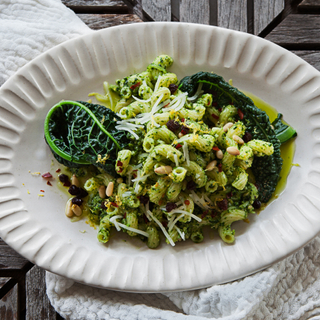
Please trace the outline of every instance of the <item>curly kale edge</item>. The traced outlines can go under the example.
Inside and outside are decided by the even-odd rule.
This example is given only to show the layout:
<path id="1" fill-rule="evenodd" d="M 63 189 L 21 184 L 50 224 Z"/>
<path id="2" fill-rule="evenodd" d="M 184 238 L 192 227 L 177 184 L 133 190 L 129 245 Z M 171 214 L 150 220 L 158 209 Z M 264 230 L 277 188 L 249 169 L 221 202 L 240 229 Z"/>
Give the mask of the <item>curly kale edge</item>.
<path id="1" fill-rule="evenodd" d="M 283 162 L 280 149 L 281 144 L 275 132 L 272 128 L 268 115 L 263 111 L 256 107 L 251 99 L 234 87 L 230 85 L 220 76 L 212 73 L 204 72 L 199 72 L 193 75 L 183 78 L 180 83 L 179 89 L 188 93 L 188 96 L 192 96 L 197 90 L 199 83 L 203 83 L 202 90 L 206 93 L 210 93 L 214 91 L 224 103 L 227 101 L 243 113 L 243 121 L 247 129 L 251 134 L 253 139 L 258 139 L 273 143 L 274 148 L 274 152 L 271 156 L 255 157 L 251 168 L 256 180 L 256 185 L 259 191 L 259 200 L 264 203 L 268 202 L 272 196 L 279 180 Z"/>

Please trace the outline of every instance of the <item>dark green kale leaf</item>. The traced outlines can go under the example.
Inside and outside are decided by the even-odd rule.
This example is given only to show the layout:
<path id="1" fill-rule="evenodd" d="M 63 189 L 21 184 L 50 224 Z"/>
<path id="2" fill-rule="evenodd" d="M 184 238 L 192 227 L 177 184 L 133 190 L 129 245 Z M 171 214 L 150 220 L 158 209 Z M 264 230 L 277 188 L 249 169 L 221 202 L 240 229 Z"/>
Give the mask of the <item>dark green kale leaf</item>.
<path id="1" fill-rule="evenodd" d="M 204 72 L 199 72 L 193 75 L 183 78 L 180 83 L 179 90 L 187 92 L 189 96 L 194 95 L 200 83 L 202 83 L 202 90 L 206 93 L 211 93 L 218 108 L 231 104 L 237 108 L 239 113 L 239 119 L 244 122 L 247 131 L 251 133 L 253 139 L 258 139 L 273 143 L 274 148 L 274 152 L 271 156 L 255 157 L 251 168 L 256 180 L 256 185 L 259 191 L 259 200 L 265 203 L 269 201 L 277 185 L 283 161 L 281 157 L 280 148 L 281 144 L 276 133 L 272 128 L 268 115 L 263 111 L 256 107 L 251 99 L 245 95 L 236 88 L 228 84 L 222 77 L 212 73 Z"/>
<path id="2" fill-rule="evenodd" d="M 296 136 L 297 136 L 296 130 L 287 124 L 283 122 L 281 113 L 279 113 L 276 119 L 272 122 L 272 126 L 274 127 L 274 130 L 281 144 Z"/>
<path id="3" fill-rule="evenodd" d="M 66 101 L 62 101 L 50 109 L 46 117 L 44 129 L 46 141 L 57 161 L 68 167 L 80 167 L 91 164 L 104 170 L 115 176 L 115 163 L 118 151 L 126 147 L 129 142 L 126 131 L 116 130 L 116 121 L 121 119 L 111 110 L 101 105 L 84 102 Z M 98 161 L 100 157 L 102 161 Z"/>

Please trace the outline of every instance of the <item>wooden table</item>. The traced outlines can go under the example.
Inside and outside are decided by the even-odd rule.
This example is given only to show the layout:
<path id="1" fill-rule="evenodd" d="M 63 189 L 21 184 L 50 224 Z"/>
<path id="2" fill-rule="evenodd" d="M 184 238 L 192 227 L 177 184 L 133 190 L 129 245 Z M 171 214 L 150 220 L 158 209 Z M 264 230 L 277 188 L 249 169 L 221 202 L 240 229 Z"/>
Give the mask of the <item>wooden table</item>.
<path id="1" fill-rule="evenodd" d="M 72 10 L 91 28 L 95 30 L 117 25 L 133 23 L 142 23 L 146 21 L 175 21 L 199 23 L 219 26 L 251 33 L 268 39 L 293 52 L 304 59 L 320 71 L 320 0 L 190 0 L 63 0 L 62 2 Z M 45 280 L 45 272 L 22 257 L 9 247 L 0 238 L 0 320 L 22 319 L 33 320 L 51 320 L 62 319 L 53 309 L 46 295 Z"/>

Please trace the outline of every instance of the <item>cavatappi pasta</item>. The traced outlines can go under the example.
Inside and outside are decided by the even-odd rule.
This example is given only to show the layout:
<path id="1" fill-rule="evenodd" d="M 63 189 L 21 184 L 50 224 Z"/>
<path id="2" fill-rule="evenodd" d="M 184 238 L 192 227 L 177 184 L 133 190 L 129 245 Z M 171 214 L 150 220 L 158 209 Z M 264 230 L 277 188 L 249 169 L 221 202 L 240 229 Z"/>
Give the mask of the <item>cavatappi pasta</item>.
<path id="1" fill-rule="evenodd" d="M 118 152 L 115 169 L 119 177 L 114 177 L 103 171 L 85 180 L 83 188 L 89 193 L 85 205 L 89 210 L 89 219 L 99 226 L 98 240 L 103 243 L 109 242 L 112 230 L 123 231 L 133 237 L 140 237 L 151 248 L 157 248 L 163 233 L 167 243 L 174 246 L 176 242 L 190 239 L 195 242 L 201 242 L 203 238 L 203 227 L 208 226 L 217 230 L 222 240 L 228 243 L 234 242 L 234 231 L 231 226 L 234 221 L 247 219 L 248 215 L 254 212 L 254 203 L 258 196 L 258 191 L 250 177 L 248 170 L 252 164 L 254 156 L 267 156 L 273 154 L 273 144 L 260 140 L 247 141 L 244 137 L 246 130 L 244 123 L 236 119 L 237 109 L 230 104 L 226 104 L 221 108 L 215 108 L 216 95 L 208 93 L 202 94 L 201 83 L 193 98 L 179 90 L 179 82 L 176 75 L 167 71 L 174 61 L 168 55 L 160 55 L 144 71 L 116 81 L 115 85 L 104 84 L 104 94 L 90 93 L 102 104 L 116 112 L 121 119 L 117 124 L 118 129 L 127 131 L 132 141 L 127 148 Z"/>

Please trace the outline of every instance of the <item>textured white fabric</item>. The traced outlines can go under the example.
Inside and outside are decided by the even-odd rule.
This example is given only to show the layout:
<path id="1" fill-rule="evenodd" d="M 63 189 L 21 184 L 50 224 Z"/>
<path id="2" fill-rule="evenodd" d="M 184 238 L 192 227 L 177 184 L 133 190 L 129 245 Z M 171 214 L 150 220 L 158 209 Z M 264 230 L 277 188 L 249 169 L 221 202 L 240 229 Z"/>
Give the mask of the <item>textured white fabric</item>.
<path id="1" fill-rule="evenodd" d="M 279 319 L 320 320 L 320 238 L 316 238 L 308 245 L 293 255 L 265 270 L 237 281 L 230 283 L 196 291 L 165 294 L 131 294 L 98 289 L 83 285 L 47 272 L 46 277 L 48 297 L 57 311 L 66 319 L 89 320 L 111 319 L 132 320 L 170 319 L 185 320 L 194 320 L 213 319 L 234 320 Z M 46 50 L 66 40 L 91 31 L 69 10 L 58 0 L 0 0 L 0 86 L 11 75 L 29 61 Z"/>
<path id="2" fill-rule="evenodd" d="M 48 49 L 67 40 L 92 31 L 70 10 L 63 5 L 60 0 L 0 0 L 0 86 L 16 71 L 31 60 Z"/>
<path id="3" fill-rule="evenodd" d="M 200 290 L 166 294 L 131 294 L 93 288 L 69 280 L 51 273 L 47 273 L 47 292 L 51 301 L 60 314 L 68 319 L 110 319 L 133 320 L 155 319 L 200 320 L 210 319 L 231 320 L 238 320 L 242 319 L 251 320 L 264 319 L 268 320 L 275 319 L 280 320 L 295 319 L 304 320 L 309 319 L 320 320 L 320 237 L 316 239 L 293 255 L 265 270 L 231 283 L 213 286 L 209 288 Z"/>

